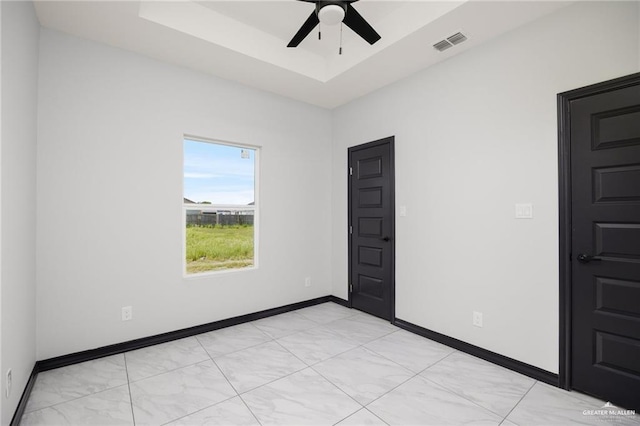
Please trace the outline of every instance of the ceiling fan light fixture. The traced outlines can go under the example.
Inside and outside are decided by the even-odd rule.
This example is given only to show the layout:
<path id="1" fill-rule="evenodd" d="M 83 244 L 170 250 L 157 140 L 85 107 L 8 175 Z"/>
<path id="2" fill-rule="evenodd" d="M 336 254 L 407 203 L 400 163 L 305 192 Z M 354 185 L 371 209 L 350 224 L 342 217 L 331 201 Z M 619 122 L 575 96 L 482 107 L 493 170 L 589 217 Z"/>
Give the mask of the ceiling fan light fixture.
<path id="1" fill-rule="evenodd" d="M 345 16 L 345 12 L 344 8 L 339 5 L 327 5 L 321 8 L 318 12 L 318 18 L 321 23 L 325 25 L 334 25 L 342 22 Z"/>

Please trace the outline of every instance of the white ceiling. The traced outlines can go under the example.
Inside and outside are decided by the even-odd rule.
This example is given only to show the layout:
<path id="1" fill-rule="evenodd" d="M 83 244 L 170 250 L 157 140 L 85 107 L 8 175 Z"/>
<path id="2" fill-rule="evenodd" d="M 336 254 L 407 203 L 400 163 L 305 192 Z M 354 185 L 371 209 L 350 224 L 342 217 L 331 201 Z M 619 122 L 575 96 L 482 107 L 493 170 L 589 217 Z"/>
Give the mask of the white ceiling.
<path id="1" fill-rule="evenodd" d="M 315 30 L 296 48 L 286 48 L 287 43 L 314 9 L 314 4 L 293 0 L 123 1 L 45 1 L 35 2 L 39 20 L 43 26 L 135 52 L 326 108 L 336 107 L 464 51 L 566 5 L 573 1 L 499 1 L 363 0 L 352 4 L 383 38 L 371 46 L 345 26 L 343 30 L 343 54 L 339 56 L 340 26 L 323 26 L 321 41 Z M 461 30 L 469 38 L 466 42 L 440 53 L 431 45 Z"/>

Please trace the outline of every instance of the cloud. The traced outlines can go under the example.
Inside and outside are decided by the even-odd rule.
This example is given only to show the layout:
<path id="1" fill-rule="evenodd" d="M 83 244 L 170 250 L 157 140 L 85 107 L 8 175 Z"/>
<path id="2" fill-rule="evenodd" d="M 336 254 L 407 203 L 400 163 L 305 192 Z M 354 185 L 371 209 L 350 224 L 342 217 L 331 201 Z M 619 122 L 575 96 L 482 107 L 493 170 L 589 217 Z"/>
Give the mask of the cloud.
<path id="1" fill-rule="evenodd" d="M 184 178 L 195 179 L 210 179 L 220 177 L 222 176 L 214 174 L 208 173 L 188 172 L 184 172 Z"/>
<path id="2" fill-rule="evenodd" d="M 195 191 L 189 194 L 185 197 L 193 201 L 198 202 L 207 201 L 214 204 L 229 205 L 239 205 L 244 206 L 255 201 L 254 197 L 254 193 L 252 190 L 232 191 L 220 190 L 222 191 L 207 191 L 205 192 Z"/>

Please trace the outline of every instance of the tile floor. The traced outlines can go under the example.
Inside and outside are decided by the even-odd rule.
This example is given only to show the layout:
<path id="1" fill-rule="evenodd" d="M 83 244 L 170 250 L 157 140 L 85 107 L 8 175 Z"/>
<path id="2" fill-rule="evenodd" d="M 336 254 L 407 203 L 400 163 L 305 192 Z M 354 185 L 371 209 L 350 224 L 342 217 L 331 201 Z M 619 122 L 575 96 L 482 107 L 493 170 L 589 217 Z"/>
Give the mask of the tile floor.
<path id="1" fill-rule="evenodd" d="M 443 425 L 450 424 L 523 425 L 607 424 L 640 426 L 640 417 L 608 417 L 583 415 L 583 411 L 600 409 L 604 402 L 576 393 L 569 393 L 407 332 L 378 319 L 333 303 L 320 305 L 180 340 L 41 373 L 38 377 L 20 425 L 335 425 Z"/>

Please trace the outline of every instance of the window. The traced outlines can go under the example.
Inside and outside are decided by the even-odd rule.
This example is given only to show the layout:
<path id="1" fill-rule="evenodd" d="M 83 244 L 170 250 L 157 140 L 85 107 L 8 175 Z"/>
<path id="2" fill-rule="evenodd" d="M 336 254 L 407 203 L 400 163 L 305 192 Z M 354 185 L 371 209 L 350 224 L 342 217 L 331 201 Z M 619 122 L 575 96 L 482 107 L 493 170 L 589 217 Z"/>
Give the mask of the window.
<path id="1" fill-rule="evenodd" d="M 183 189 L 184 245 L 185 273 L 189 275 L 235 269 L 256 267 L 256 213 L 257 209 L 256 184 L 257 148 L 184 138 L 184 185 Z"/>

